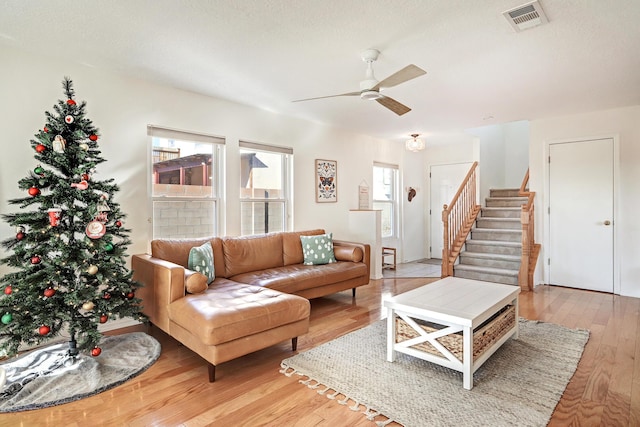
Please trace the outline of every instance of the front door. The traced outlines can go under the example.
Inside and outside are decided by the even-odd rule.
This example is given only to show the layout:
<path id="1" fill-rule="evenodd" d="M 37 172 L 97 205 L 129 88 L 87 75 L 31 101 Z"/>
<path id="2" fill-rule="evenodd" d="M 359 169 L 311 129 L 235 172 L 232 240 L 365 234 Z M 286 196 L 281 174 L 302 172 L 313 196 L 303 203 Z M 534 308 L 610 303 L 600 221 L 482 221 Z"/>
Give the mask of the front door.
<path id="1" fill-rule="evenodd" d="M 550 243 L 548 264 L 550 284 L 613 293 L 614 259 L 614 141 L 610 138 L 591 140 L 549 144 L 549 229 Z"/>
<path id="2" fill-rule="evenodd" d="M 443 205 L 449 205 L 470 169 L 473 163 L 465 163 L 434 165 L 430 166 L 430 241 L 430 254 L 431 258 L 441 259 L 443 247 L 443 228 L 442 217 Z"/>

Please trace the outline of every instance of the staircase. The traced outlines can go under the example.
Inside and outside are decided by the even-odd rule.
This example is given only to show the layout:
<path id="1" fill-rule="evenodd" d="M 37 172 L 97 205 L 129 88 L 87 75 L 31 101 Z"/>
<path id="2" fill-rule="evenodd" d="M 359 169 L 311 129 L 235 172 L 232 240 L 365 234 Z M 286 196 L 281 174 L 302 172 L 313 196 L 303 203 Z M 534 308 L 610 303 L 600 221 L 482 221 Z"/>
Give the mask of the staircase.
<path id="1" fill-rule="evenodd" d="M 522 236 L 521 213 L 522 205 L 527 203 L 528 198 L 519 196 L 519 189 L 491 189 L 490 197 L 486 198 L 486 207 L 483 206 L 474 226 L 471 230 L 470 237 L 466 240 L 464 250 L 460 252 L 459 261 L 453 268 L 453 275 L 457 277 L 508 284 L 518 286 L 518 275 L 521 261 L 522 245 Z"/>

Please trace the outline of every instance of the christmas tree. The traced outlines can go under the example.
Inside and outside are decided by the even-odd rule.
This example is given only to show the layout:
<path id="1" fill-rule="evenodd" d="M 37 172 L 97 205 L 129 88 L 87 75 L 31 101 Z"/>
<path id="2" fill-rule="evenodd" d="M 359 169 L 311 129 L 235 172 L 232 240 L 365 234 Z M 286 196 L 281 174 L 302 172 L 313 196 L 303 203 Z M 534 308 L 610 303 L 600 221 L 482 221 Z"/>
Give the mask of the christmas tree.
<path id="1" fill-rule="evenodd" d="M 105 161 L 98 147 L 99 131 L 85 115 L 86 101 L 76 102 L 72 81 L 65 77 L 63 87 L 66 98 L 54 105 L 54 113 L 46 112 L 46 124 L 31 141 L 37 163 L 27 176 L 17 182 L 25 197 L 9 200 L 10 204 L 20 206 L 20 212 L 3 215 L 3 219 L 16 229 L 16 235 L 2 241 L 3 247 L 13 253 L 0 261 L 12 269 L 0 281 L 4 291 L 0 298 L 0 348 L 10 355 L 16 354 L 21 344 L 36 345 L 47 341 L 63 332 L 70 334 L 69 355 L 76 356 L 80 350 L 89 350 L 94 357 L 100 354 L 99 342 L 102 336 L 97 326 L 117 318 L 128 317 L 144 321 L 139 299 L 134 296 L 139 284 L 131 280 L 132 273 L 124 265 L 130 230 L 123 226 L 124 215 L 112 196 L 119 190 L 113 179 L 99 180 L 95 177 L 96 167 Z"/>

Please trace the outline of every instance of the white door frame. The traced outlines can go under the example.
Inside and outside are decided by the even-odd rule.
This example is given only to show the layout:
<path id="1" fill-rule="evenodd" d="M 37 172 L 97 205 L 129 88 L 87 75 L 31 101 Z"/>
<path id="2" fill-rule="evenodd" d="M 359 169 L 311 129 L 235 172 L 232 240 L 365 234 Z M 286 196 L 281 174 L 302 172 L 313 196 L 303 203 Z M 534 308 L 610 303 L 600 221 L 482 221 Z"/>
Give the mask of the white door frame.
<path id="1" fill-rule="evenodd" d="M 619 217 L 618 210 L 620 173 L 619 138 L 619 134 L 610 134 L 606 135 L 598 135 L 590 137 L 579 137 L 544 141 L 543 164 L 543 187 L 545 190 L 545 197 L 541 200 L 543 207 L 542 211 L 544 231 L 541 262 L 543 269 L 543 277 L 544 283 L 550 283 L 550 278 L 548 265 L 550 242 L 550 227 L 549 206 L 550 184 L 550 168 L 548 159 L 550 155 L 550 145 L 561 143 L 574 143 L 583 142 L 600 139 L 613 139 L 613 183 L 613 222 L 614 226 L 613 231 L 613 294 L 620 294 L 621 290 L 620 274 L 619 227 Z"/>

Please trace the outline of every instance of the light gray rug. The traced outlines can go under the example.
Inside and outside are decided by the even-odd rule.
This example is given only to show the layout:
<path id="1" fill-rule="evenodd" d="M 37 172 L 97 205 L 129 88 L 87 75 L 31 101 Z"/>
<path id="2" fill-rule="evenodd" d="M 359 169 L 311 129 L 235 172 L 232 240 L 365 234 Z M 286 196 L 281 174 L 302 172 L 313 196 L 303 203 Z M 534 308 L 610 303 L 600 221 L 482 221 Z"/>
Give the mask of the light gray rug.
<path id="1" fill-rule="evenodd" d="M 558 325 L 520 319 L 520 334 L 518 340 L 510 339 L 474 374 L 474 387 L 468 391 L 462 387 L 462 373 L 396 352 L 396 362 L 386 362 L 386 320 L 381 321 L 283 361 L 281 372 L 289 376 L 296 374 L 304 377 L 299 381 L 356 411 L 363 404 L 365 416 L 383 426 L 394 421 L 407 427 L 440 426 L 545 426 L 576 369 L 589 335 L 589 331 L 569 329 Z"/>
<path id="2" fill-rule="evenodd" d="M 67 357 L 68 343 L 56 344 L 34 350 L 0 365 L 6 372 L 7 383 L 0 390 L 0 412 L 15 412 L 42 408 L 66 403 L 99 393 L 119 385 L 143 372 L 155 362 L 160 354 L 160 345 L 156 339 L 142 332 L 135 332 L 126 334 L 105 337 L 100 343 L 101 353 L 97 358 L 82 353 L 74 359 Z"/>

